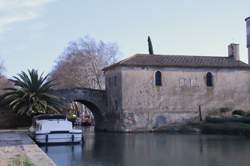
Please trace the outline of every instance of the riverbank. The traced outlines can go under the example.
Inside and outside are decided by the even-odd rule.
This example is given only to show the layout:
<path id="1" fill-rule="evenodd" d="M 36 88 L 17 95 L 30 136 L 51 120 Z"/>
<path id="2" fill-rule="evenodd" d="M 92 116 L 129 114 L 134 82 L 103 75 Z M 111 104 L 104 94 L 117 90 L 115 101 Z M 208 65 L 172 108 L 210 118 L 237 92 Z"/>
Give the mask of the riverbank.
<path id="1" fill-rule="evenodd" d="M 205 134 L 224 135 L 244 136 L 250 137 L 250 125 L 249 123 L 229 122 L 220 123 L 202 122 L 198 123 L 197 121 L 197 123 L 193 123 L 181 125 L 171 125 L 167 127 L 156 129 L 158 130 L 154 130 L 151 132 L 161 132 L 168 133 L 187 134 Z"/>
<path id="2" fill-rule="evenodd" d="M 229 123 L 201 123 L 199 128 L 203 134 L 218 134 L 235 135 L 246 136 L 250 136 L 250 124 L 242 123 L 233 123 L 227 122 Z"/>
<path id="3" fill-rule="evenodd" d="M 53 162 L 53 160 L 48 157 L 34 142 L 30 137 L 25 134 L 24 130 L 2 130 L 4 131 L 0 131 L 0 165 L 3 166 L 15 166 L 16 163 L 25 163 L 25 162 L 35 166 L 53 166 L 57 165 Z"/>

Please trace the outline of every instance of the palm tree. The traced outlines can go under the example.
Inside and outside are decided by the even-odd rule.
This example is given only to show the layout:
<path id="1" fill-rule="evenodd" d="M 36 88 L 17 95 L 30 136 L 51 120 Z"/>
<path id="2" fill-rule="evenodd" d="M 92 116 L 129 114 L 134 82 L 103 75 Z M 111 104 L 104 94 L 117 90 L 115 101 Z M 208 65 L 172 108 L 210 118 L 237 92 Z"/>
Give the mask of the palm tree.
<path id="1" fill-rule="evenodd" d="M 10 108 L 15 111 L 19 114 L 23 115 L 24 114 L 31 116 L 35 114 L 54 113 L 59 113 L 61 108 L 63 107 L 62 102 L 60 98 L 53 94 L 53 85 L 54 87 L 53 81 L 47 81 L 47 80 L 48 75 L 44 76 L 41 73 L 40 77 L 37 70 L 31 69 L 33 70 L 28 70 L 28 74 L 22 71 L 21 73 L 16 76 L 12 77 L 14 78 L 9 80 L 14 83 L 14 87 L 12 88 L 6 88 L 6 93 L 2 96 L 2 100 L 6 103 L 7 103 Z"/>

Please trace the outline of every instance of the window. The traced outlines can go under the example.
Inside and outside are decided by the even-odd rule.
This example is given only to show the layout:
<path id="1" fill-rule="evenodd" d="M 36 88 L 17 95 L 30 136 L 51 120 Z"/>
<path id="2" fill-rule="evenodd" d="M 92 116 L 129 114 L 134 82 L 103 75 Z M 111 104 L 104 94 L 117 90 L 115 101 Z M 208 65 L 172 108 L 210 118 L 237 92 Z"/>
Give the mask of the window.
<path id="1" fill-rule="evenodd" d="M 206 76 L 206 83 L 208 87 L 212 87 L 213 85 L 213 76 L 211 72 L 208 72 Z"/>
<path id="2" fill-rule="evenodd" d="M 157 86 L 161 86 L 162 84 L 162 78 L 160 70 L 159 72 L 158 70 L 155 74 L 155 85 Z"/>

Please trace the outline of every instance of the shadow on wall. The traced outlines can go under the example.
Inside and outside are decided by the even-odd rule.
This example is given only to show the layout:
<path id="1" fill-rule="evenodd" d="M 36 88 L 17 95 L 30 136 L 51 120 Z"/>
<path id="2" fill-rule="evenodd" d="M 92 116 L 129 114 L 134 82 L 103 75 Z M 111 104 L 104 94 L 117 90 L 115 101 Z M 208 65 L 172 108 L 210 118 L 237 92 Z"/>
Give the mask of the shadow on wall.
<path id="1" fill-rule="evenodd" d="M 0 129 L 12 129 L 22 127 L 27 127 L 31 126 L 32 122 L 32 119 L 30 117 L 24 116 L 19 115 L 12 111 L 11 111 L 7 108 L 1 106 L 0 109 Z"/>

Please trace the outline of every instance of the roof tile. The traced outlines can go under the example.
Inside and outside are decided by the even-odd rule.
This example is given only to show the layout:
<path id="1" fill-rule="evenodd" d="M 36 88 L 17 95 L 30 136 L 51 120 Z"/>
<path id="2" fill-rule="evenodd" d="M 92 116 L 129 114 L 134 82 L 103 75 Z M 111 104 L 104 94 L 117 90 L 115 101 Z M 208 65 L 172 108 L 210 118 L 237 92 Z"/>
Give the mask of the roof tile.
<path id="1" fill-rule="evenodd" d="M 196 67 L 200 68 L 204 67 L 209 68 L 241 68 L 250 69 L 250 65 L 247 64 L 241 61 L 234 60 L 233 58 L 227 57 L 202 56 L 195 56 L 175 55 L 158 55 L 140 54 L 136 54 L 136 55 L 109 66 L 103 69 L 103 70 L 107 70 L 112 68 L 116 66 L 132 66 L 141 67 L 146 66 L 167 67 Z"/>

